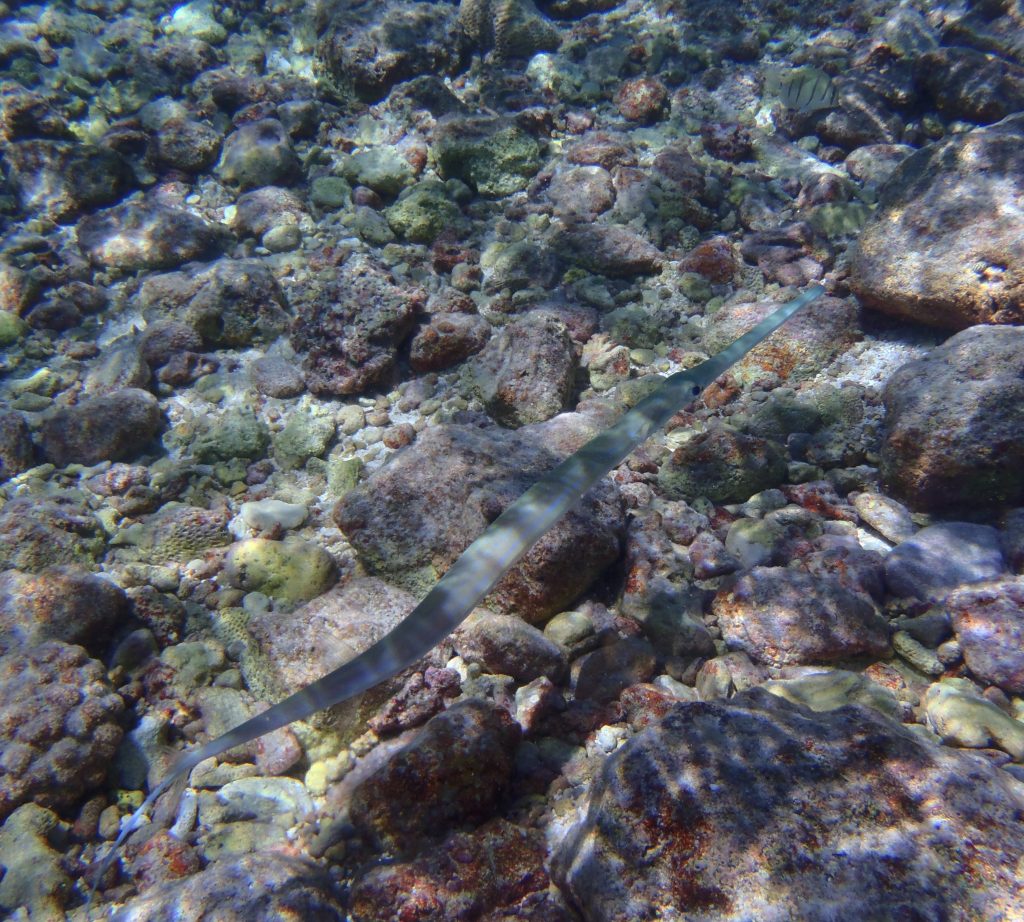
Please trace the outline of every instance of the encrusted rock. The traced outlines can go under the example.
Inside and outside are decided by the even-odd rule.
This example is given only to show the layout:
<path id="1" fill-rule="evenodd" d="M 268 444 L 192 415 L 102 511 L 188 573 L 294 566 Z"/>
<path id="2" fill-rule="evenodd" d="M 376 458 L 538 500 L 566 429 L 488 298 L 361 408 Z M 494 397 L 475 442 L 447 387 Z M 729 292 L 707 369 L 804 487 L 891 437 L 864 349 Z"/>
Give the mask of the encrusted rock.
<path id="1" fill-rule="evenodd" d="M 20 908 L 23 913 L 27 909 L 30 918 L 59 918 L 63 916 L 65 904 L 73 884 L 63 865 L 61 854 L 53 846 L 65 834 L 56 814 L 34 804 L 25 804 L 17 809 L 0 827 L 0 863 L 4 868 L 4 875 L 0 885 L 0 910 L 6 910 L 16 917 Z"/>
<path id="2" fill-rule="evenodd" d="M 880 471 L 889 488 L 914 508 L 937 511 L 1014 505 L 1024 499 L 1024 479 L 1019 474 L 1024 465 L 1024 327 L 976 326 L 958 333 L 923 358 L 903 365 L 889 378 L 884 391 L 886 414 Z"/>
<path id="3" fill-rule="evenodd" d="M 355 787 L 351 794 L 350 811 L 352 821 L 360 832 L 378 847 L 400 855 L 415 853 L 425 842 L 442 836 L 454 826 L 477 823 L 489 818 L 511 777 L 515 752 L 520 738 L 520 729 L 504 709 L 479 699 L 466 699 L 431 719 L 408 744 L 390 754 L 384 764 Z"/>
<path id="4" fill-rule="evenodd" d="M 718 616 L 723 636 L 731 648 L 743 650 L 757 661 L 777 666 L 828 662 L 856 655 L 885 656 L 889 649 L 887 624 L 865 594 L 846 589 L 837 577 L 815 576 L 792 569 L 758 567 L 742 576 L 731 589 L 720 591 L 713 603 L 713 611 Z"/>
<path id="5" fill-rule="evenodd" d="M 998 580 L 958 589 L 947 596 L 943 607 L 948 610 L 966 663 L 972 674 L 981 681 L 995 685 L 1010 695 L 1024 695 L 1024 578 Z"/>
<path id="6" fill-rule="evenodd" d="M 57 140 L 28 140 L 6 145 L 4 157 L 8 172 L 8 180 L 26 212 L 34 212 L 53 220 L 66 221 L 89 209 L 114 203 L 123 197 L 135 182 L 131 169 L 124 158 L 110 148 Z"/>
<path id="7" fill-rule="evenodd" d="M 135 388 L 125 388 L 113 393 L 87 399 L 73 406 L 57 410 L 43 425 L 40 438 L 42 452 L 47 459 L 58 466 L 76 463 L 88 465 L 103 461 L 116 461 L 135 456 L 145 451 L 158 432 L 163 421 L 163 415 L 155 397 L 147 391 Z"/>
<path id="8" fill-rule="evenodd" d="M 558 847 L 552 874 L 589 922 L 698 915 L 703 919 L 833 918 L 838 905 L 869 905 L 877 918 L 941 917 L 995 921 L 1024 911 L 1024 891 L 1018 871 L 1024 836 L 1019 820 L 1024 797 L 1006 774 L 978 759 L 931 744 L 870 709 L 853 706 L 816 714 L 756 689 L 729 702 L 680 704 L 613 754 L 593 790 L 586 820 Z M 981 848 L 985 861 L 971 858 Z"/>
<path id="9" fill-rule="evenodd" d="M 516 124 L 491 117 L 463 117 L 455 116 L 443 121 L 436 131 L 433 152 L 439 174 L 445 179 L 458 178 L 482 195 L 495 197 L 509 195 L 526 187 L 529 181 L 541 168 L 540 147 L 536 140 Z"/>
<path id="10" fill-rule="evenodd" d="M 6 653 L 18 648 L 26 648 L 50 640 L 83 645 L 98 656 L 103 654 L 114 630 L 121 627 L 128 610 L 128 602 L 123 590 L 112 582 L 75 567 L 56 567 L 33 575 L 10 569 L 0 574 L 0 652 Z"/>
<path id="11" fill-rule="evenodd" d="M 918 322 L 956 330 L 980 323 L 1021 323 L 1024 318 L 1024 135 L 1024 115 L 1015 114 L 990 127 L 954 135 L 921 149 L 903 161 L 883 187 L 878 210 L 863 230 L 851 255 L 850 285 L 862 302 L 874 309 Z"/>
<path id="12" fill-rule="evenodd" d="M 645 640 L 631 638 L 601 647 L 573 661 L 571 670 L 572 686 L 576 700 L 602 704 L 615 699 L 626 688 L 632 685 L 649 681 L 654 676 L 657 660 L 653 647 Z"/>
<path id="13" fill-rule="evenodd" d="M 333 516 L 370 570 L 384 574 L 418 594 L 425 593 L 490 521 L 560 460 L 540 444 L 558 445 L 553 438 L 541 438 L 531 427 L 510 431 L 450 425 L 428 429 L 365 483 L 348 493 L 335 508 Z M 622 509 L 610 484 L 605 483 L 592 490 L 534 546 L 498 584 L 489 598 L 494 607 L 516 614 L 533 623 L 540 623 L 572 602 L 618 554 L 622 520 Z"/>

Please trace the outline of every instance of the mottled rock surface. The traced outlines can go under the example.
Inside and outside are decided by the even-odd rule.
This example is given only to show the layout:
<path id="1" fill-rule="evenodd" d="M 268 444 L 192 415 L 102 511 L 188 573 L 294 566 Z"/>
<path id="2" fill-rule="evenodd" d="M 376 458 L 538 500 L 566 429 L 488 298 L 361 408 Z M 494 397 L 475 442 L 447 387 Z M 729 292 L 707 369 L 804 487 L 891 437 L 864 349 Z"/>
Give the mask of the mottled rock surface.
<path id="1" fill-rule="evenodd" d="M 1024 695 L 1024 578 L 992 581 L 956 590 L 947 596 L 944 605 L 951 617 L 954 630 L 963 652 L 964 659 L 972 673 L 979 681 L 996 685 L 1010 695 Z"/>
<path id="2" fill-rule="evenodd" d="M 72 886 L 70 876 L 62 865 L 61 854 L 52 846 L 62 838 L 60 819 L 52 812 L 31 803 L 20 807 L 0 826 L 0 863 L 5 871 L 0 886 L 0 908 L 13 914 L 21 907 L 27 908 L 30 918 L 62 918 L 66 897 Z"/>
<path id="3" fill-rule="evenodd" d="M 162 919 L 244 919 L 248 922 L 342 922 L 346 917 L 339 894 L 329 876 L 309 861 L 278 852 L 269 852 L 214 862 L 194 876 L 165 883 L 129 901 L 120 913 L 125 922 L 157 922 Z"/>
<path id="4" fill-rule="evenodd" d="M 758 567 L 741 577 L 731 589 L 720 591 L 713 603 L 713 610 L 719 619 L 724 640 L 732 649 L 741 649 L 757 661 L 776 666 L 827 662 L 858 655 L 884 656 L 888 650 L 888 626 L 866 595 L 846 588 L 838 578 L 827 575 L 812 575 L 791 569 Z"/>
<path id="5" fill-rule="evenodd" d="M 967 510 L 1012 505 L 1024 500 L 1024 478 L 1019 474 L 1024 467 L 1024 327 L 974 326 L 955 335 L 925 357 L 902 366 L 888 380 L 883 393 L 886 411 L 880 467 L 886 486 L 916 509 L 935 511 Z"/>
<path id="6" fill-rule="evenodd" d="M 949 591 L 961 585 L 995 579 L 1006 572 L 998 531 L 992 527 L 963 522 L 942 522 L 922 529 L 887 555 L 884 566 L 887 586 L 892 595 L 918 598 L 927 600 L 940 599 Z"/>
<path id="7" fill-rule="evenodd" d="M 409 743 L 389 755 L 385 763 L 353 789 L 349 811 L 355 827 L 378 847 L 400 855 L 416 852 L 423 844 L 456 825 L 477 824 L 489 818 L 510 779 L 521 730 L 504 709 L 479 699 L 466 699 L 431 719 Z"/>
<path id="8" fill-rule="evenodd" d="M 1024 801 L 1020 786 L 984 761 L 927 742 L 870 709 L 852 705 L 819 715 L 755 689 L 724 704 L 681 704 L 610 757 L 591 796 L 587 819 L 558 847 L 552 873 L 589 922 L 623 922 L 628 919 L 689 917 L 713 920 L 796 918 L 826 922 L 852 905 L 870 906 L 873 918 L 941 918 L 995 922 L 1024 911 L 1020 861 L 1024 838 L 1019 818 Z"/>
<path id="9" fill-rule="evenodd" d="M 82 645 L 98 656 L 105 653 L 114 629 L 120 626 L 128 611 L 128 601 L 123 589 L 112 582 L 75 567 L 56 567 L 35 575 L 13 570 L 0 572 L 0 652 L 6 653 L 16 648 L 26 648 L 50 640 Z"/>
<path id="10" fill-rule="evenodd" d="M 40 437 L 41 448 L 46 459 L 59 466 L 75 463 L 88 465 L 103 461 L 116 461 L 137 456 L 145 451 L 157 434 L 163 421 L 163 415 L 155 397 L 148 392 L 137 388 L 125 388 L 113 393 L 87 399 L 75 405 L 57 410 L 43 425 Z"/>
<path id="11" fill-rule="evenodd" d="M 350 492 L 336 505 L 333 516 L 367 566 L 419 594 L 427 590 L 493 518 L 560 460 L 526 427 L 515 432 L 451 425 L 431 428 L 363 484 Z M 613 487 L 606 482 L 597 486 L 538 542 L 498 584 L 488 599 L 494 606 L 538 624 L 572 602 L 618 554 L 623 514 Z"/>
<path id="12" fill-rule="evenodd" d="M 990 127 L 955 135 L 917 151 L 899 165 L 881 191 L 878 210 L 862 232 L 852 253 L 850 285 L 864 305 L 901 318 L 955 330 L 981 323 L 1021 323 L 1024 319 L 1024 114 L 1017 113 Z"/>

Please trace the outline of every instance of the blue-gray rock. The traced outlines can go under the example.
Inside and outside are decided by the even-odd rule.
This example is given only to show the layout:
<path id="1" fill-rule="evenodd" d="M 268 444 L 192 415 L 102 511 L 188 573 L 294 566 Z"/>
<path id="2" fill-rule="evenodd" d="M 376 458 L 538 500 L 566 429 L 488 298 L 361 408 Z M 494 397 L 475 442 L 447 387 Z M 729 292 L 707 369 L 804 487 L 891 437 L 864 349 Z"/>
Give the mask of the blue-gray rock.
<path id="1" fill-rule="evenodd" d="M 887 486 L 914 508 L 936 511 L 973 510 L 1014 505 L 1024 500 L 1024 343 L 1024 327 L 978 325 L 958 333 L 923 358 L 903 365 L 887 381 L 883 395 L 886 411 L 880 469 Z"/>
<path id="2" fill-rule="evenodd" d="M 929 600 L 940 600 L 951 590 L 963 585 L 997 578 L 1007 571 L 1001 548 L 999 532 L 992 527 L 964 522 L 943 522 L 924 528 L 890 552 L 885 559 L 885 580 L 892 595 Z"/>

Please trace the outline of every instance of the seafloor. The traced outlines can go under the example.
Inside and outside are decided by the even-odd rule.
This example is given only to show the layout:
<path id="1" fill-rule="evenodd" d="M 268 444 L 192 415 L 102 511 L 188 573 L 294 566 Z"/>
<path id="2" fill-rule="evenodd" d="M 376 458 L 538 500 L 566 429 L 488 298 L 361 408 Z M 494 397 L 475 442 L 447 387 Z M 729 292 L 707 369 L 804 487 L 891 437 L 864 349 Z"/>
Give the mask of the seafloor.
<path id="1" fill-rule="evenodd" d="M 789 2 L 770 0 L 471 0 L 298 2 L 0 1 L 0 914 L 12 919 L 236 920 L 544 922 L 1024 919 L 1024 10 L 1020 0 Z M 101 876 L 99 860 L 177 752 L 215 738 L 364 650 L 402 620 L 475 537 L 529 486 L 650 392 L 662 374 L 697 365 L 813 282 L 827 290 L 637 450 L 539 541 L 456 633 L 374 690 L 204 762 L 152 812 Z"/>

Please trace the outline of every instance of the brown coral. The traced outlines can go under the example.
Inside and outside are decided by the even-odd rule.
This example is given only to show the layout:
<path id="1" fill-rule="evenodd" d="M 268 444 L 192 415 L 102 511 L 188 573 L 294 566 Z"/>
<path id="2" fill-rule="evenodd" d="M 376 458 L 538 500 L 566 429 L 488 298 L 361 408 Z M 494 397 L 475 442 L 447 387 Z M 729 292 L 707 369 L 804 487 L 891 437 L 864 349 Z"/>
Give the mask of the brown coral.
<path id="1" fill-rule="evenodd" d="M 494 59 L 500 61 L 516 58 L 527 58 L 540 51 L 552 51 L 558 48 L 562 37 L 557 27 L 542 15 L 531 0 L 460 0 L 458 19 L 460 26 L 476 47 L 485 52 L 493 50 Z"/>
<path id="2" fill-rule="evenodd" d="M 102 783 L 123 734 L 118 721 L 124 705 L 121 698 L 108 683 L 102 664 L 90 658 L 82 647 L 51 641 L 0 658 L 0 794 L 0 821 L 23 803 L 32 802 L 48 807 L 72 805 L 85 791 Z"/>

